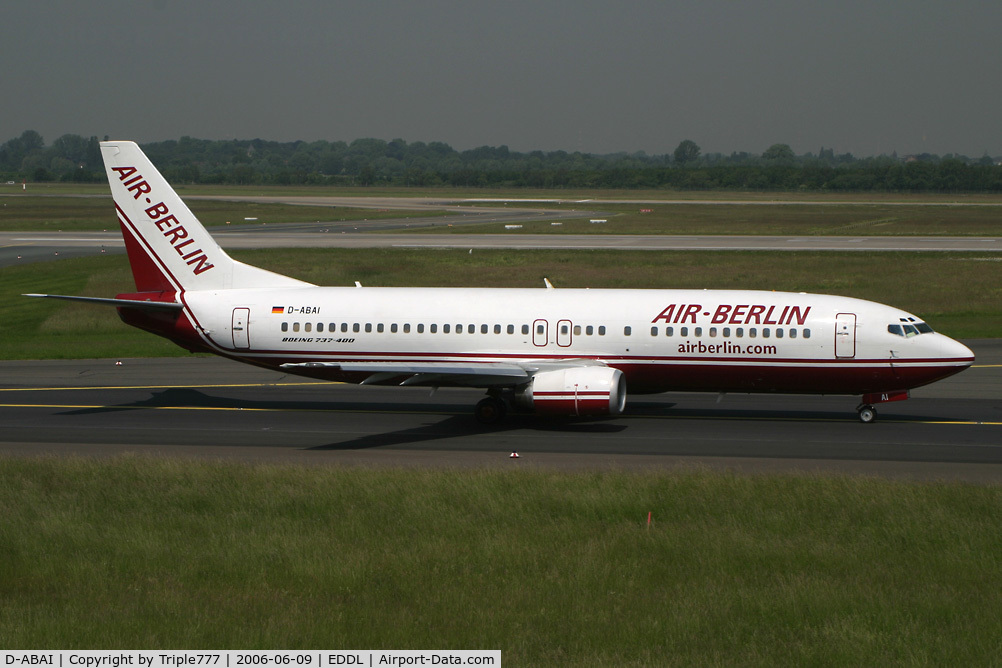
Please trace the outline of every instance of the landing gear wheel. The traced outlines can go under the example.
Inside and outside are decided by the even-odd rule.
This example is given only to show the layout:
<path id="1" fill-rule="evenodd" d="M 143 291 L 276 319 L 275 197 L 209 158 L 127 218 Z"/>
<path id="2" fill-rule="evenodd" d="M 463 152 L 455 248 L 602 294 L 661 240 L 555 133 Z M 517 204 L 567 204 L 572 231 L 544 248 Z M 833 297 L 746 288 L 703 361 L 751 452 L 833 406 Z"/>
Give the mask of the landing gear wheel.
<path id="1" fill-rule="evenodd" d="M 507 411 L 505 403 L 502 399 L 489 396 L 478 402 L 475 408 L 475 416 L 478 421 L 483 424 L 496 424 L 505 416 Z"/>
<path id="2" fill-rule="evenodd" d="M 876 417 L 876 410 L 871 405 L 863 405 L 857 409 L 860 421 L 864 423 L 870 423 L 874 421 Z"/>

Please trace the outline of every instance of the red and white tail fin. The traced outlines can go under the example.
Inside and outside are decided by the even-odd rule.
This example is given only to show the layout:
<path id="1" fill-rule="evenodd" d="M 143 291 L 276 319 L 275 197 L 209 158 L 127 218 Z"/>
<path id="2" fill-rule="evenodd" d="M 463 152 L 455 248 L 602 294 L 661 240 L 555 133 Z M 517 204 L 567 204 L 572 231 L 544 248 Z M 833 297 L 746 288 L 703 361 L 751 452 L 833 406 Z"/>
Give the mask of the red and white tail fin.
<path id="1" fill-rule="evenodd" d="M 178 293 L 189 290 L 214 290 L 236 288 L 301 287 L 311 284 L 235 261 L 224 252 L 142 151 L 135 142 L 102 142 L 100 146 L 138 292 Z"/>

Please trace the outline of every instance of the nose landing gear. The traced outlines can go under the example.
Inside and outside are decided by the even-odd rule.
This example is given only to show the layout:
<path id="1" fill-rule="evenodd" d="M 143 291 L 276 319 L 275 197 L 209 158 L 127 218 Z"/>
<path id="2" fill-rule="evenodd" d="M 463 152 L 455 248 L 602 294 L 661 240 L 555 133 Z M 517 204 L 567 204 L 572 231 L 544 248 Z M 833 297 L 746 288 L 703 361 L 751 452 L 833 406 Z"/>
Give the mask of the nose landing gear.
<path id="1" fill-rule="evenodd" d="M 864 394 L 861 403 L 856 409 L 859 416 L 860 421 L 864 423 L 870 423 L 875 420 L 877 414 L 873 404 L 892 402 L 905 400 L 909 398 L 909 393 L 906 389 L 886 392 Z"/>

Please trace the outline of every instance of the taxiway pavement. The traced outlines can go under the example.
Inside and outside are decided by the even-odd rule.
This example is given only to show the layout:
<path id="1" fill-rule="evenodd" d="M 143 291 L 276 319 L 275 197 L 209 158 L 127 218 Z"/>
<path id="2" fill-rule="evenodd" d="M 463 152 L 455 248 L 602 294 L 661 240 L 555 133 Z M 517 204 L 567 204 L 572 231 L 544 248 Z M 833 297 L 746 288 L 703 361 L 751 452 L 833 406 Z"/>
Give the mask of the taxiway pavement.
<path id="1" fill-rule="evenodd" d="M 746 471 L 810 471 L 1002 483 L 1002 340 L 967 341 L 979 358 L 975 366 L 956 376 L 915 391 L 911 400 L 878 406 L 879 420 L 869 426 L 857 422 L 854 397 L 727 395 L 718 404 L 716 395 L 681 393 L 630 397 L 623 417 L 583 420 L 511 416 L 501 425 L 485 429 L 471 417 L 480 391 L 442 389 L 430 397 L 428 389 L 365 387 L 315 382 L 215 358 L 171 358 L 112 360 L 0 361 L 0 454 L 106 455 L 123 452 L 328 465 L 471 467 L 541 467 L 565 469 L 643 469 L 700 466 Z"/>

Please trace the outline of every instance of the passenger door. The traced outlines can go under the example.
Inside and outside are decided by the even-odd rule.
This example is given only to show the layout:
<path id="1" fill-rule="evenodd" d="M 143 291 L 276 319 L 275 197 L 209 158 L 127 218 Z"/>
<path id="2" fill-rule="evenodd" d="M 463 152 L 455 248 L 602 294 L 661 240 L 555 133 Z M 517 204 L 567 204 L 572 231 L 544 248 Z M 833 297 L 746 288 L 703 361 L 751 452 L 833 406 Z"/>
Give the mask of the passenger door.
<path id="1" fill-rule="evenodd" d="M 836 315 L 835 328 L 835 358 L 853 358 L 855 355 L 855 343 L 856 315 L 848 313 L 840 313 Z"/>
<path id="2" fill-rule="evenodd" d="M 249 334 L 248 330 L 249 316 L 249 308 L 234 308 L 232 316 L 232 325 L 231 325 L 233 344 L 234 348 L 241 349 L 245 349 L 249 348 Z"/>

